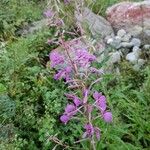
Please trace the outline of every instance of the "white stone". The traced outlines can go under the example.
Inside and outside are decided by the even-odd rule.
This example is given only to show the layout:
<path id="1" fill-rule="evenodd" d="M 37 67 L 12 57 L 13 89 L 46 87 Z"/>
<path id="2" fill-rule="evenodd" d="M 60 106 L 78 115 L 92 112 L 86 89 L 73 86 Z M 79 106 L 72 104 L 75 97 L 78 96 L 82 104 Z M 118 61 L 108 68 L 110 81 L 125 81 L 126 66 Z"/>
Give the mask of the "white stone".
<path id="1" fill-rule="evenodd" d="M 131 42 L 133 45 L 134 46 L 140 47 L 141 45 L 141 40 L 137 38 L 133 38 L 131 41 Z"/>
<path id="2" fill-rule="evenodd" d="M 133 45 L 133 43 L 129 42 L 121 42 L 121 47 L 126 48 L 131 48 Z"/>
<path id="3" fill-rule="evenodd" d="M 121 37 L 125 36 L 126 32 L 124 29 L 120 29 L 117 33 L 117 36 Z"/>
<path id="4" fill-rule="evenodd" d="M 111 44 L 113 42 L 113 38 L 111 38 L 107 40 L 107 44 Z"/>
<path id="5" fill-rule="evenodd" d="M 136 64 L 138 59 L 138 55 L 137 55 L 133 52 L 129 53 L 126 55 L 126 60 L 127 60 L 132 63 L 135 64 Z"/>
<path id="6" fill-rule="evenodd" d="M 131 36 L 128 32 L 128 34 L 124 35 L 121 40 L 124 42 L 129 42 L 131 38 Z"/>
<path id="7" fill-rule="evenodd" d="M 120 62 L 121 58 L 121 52 L 117 51 L 112 53 L 111 52 L 110 63 L 112 63 L 112 64 Z"/>
<path id="8" fill-rule="evenodd" d="M 137 71 L 145 64 L 145 60 L 143 59 L 138 59 L 137 65 L 136 63 L 133 67 L 133 69 Z"/>
<path id="9" fill-rule="evenodd" d="M 144 45 L 144 49 L 146 50 L 150 50 L 150 45 L 149 44 L 145 44 L 147 45 Z"/>
<path id="10" fill-rule="evenodd" d="M 132 49 L 133 52 L 136 53 L 140 52 L 141 50 L 138 46 L 134 46 Z"/>

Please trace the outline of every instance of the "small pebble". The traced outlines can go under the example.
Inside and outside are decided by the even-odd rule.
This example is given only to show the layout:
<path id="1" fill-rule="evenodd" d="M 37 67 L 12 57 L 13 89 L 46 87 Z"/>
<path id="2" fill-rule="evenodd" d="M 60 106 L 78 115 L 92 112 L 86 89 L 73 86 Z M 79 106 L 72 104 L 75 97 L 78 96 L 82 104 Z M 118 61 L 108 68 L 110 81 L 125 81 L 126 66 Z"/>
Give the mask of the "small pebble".
<path id="1" fill-rule="evenodd" d="M 132 53 L 128 53 L 126 56 L 126 60 L 127 60 L 132 63 L 135 64 L 137 63 L 138 57 L 134 52 L 130 52 Z"/>
<path id="2" fill-rule="evenodd" d="M 150 50 L 150 45 L 149 44 L 145 44 L 147 45 L 144 45 L 144 49 L 146 50 Z"/>
<path id="3" fill-rule="evenodd" d="M 144 65 L 145 64 L 145 60 L 143 59 L 138 59 L 138 64 L 140 67 Z"/>
<path id="4" fill-rule="evenodd" d="M 113 42 L 113 38 L 111 38 L 107 40 L 107 44 L 111 44 Z"/>
<path id="5" fill-rule="evenodd" d="M 115 52 L 111 54 L 110 63 L 115 63 L 120 62 L 121 58 L 121 53 L 118 51 Z"/>
<path id="6" fill-rule="evenodd" d="M 131 35 L 129 34 L 127 34 L 123 36 L 122 39 L 123 42 L 129 42 L 131 38 Z"/>
<path id="7" fill-rule="evenodd" d="M 134 46 L 140 47 L 141 45 L 141 40 L 137 38 L 133 38 L 131 41 L 131 42 L 133 45 Z"/>
<path id="8" fill-rule="evenodd" d="M 145 60 L 143 59 L 138 59 L 138 63 L 133 66 L 133 69 L 137 71 L 145 64 Z"/>
<path id="9" fill-rule="evenodd" d="M 133 43 L 129 42 L 131 43 L 127 42 L 121 42 L 121 47 L 126 48 L 131 48 L 133 45 Z"/>
<path id="10" fill-rule="evenodd" d="M 117 49 L 121 47 L 120 45 L 121 41 L 121 38 L 118 37 L 114 39 L 110 44 L 111 46 Z"/>
<path id="11" fill-rule="evenodd" d="M 124 29 L 120 29 L 117 33 L 117 37 L 118 36 L 122 38 L 124 35 L 125 37 L 126 31 Z"/>
<path id="12" fill-rule="evenodd" d="M 140 48 L 138 46 L 134 46 L 132 49 L 133 52 L 135 52 L 139 51 Z"/>

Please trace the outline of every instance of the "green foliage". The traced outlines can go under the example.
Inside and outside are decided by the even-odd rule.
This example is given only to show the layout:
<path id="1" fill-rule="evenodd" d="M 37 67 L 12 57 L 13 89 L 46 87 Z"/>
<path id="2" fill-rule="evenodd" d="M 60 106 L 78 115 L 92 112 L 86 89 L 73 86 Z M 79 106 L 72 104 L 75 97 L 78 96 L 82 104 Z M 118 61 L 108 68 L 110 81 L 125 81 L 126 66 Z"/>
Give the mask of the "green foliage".
<path id="1" fill-rule="evenodd" d="M 37 2 L 26 0 L 1 0 L 0 9 L 0 37 L 7 38 L 8 38 L 15 35 L 15 32 L 22 27 L 26 26 L 29 23 L 35 20 L 37 20 L 41 18 L 42 16 L 42 10 L 45 3 L 45 2 L 37 5 Z"/>
<path id="2" fill-rule="evenodd" d="M 107 8 L 113 5 L 114 4 L 125 1 L 123 0 L 96 0 L 93 4 L 93 1 L 91 0 L 86 0 L 88 4 L 90 3 L 90 5 L 89 5 L 95 13 L 98 14 L 105 16 L 106 14 L 105 13 Z M 140 0 L 129 0 L 134 2 L 137 1 L 142 1 Z"/>

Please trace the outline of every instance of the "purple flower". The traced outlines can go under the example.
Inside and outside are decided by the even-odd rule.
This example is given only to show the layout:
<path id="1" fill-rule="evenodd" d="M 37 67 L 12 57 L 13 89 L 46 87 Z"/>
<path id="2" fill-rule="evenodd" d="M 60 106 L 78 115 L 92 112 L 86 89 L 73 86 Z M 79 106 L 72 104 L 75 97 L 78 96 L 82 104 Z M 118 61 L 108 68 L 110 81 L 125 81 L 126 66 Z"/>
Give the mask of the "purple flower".
<path id="1" fill-rule="evenodd" d="M 72 69 L 71 67 L 66 67 L 65 69 L 61 70 L 59 70 L 57 74 L 54 75 L 54 79 L 57 80 L 62 79 L 60 78 L 64 78 L 67 82 L 67 80 L 70 80 L 70 76 Z"/>
<path id="2" fill-rule="evenodd" d="M 53 16 L 54 14 L 52 10 L 47 10 L 43 13 L 45 17 L 49 18 Z"/>
<path id="3" fill-rule="evenodd" d="M 72 104 L 68 104 L 65 109 L 65 113 L 69 113 L 75 110 L 77 108 Z"/>
<path id="4" fill-rule="evenodd" d="M 92 62 L 96 60 L 96 57 L 88 52 L 86 49 L 81 49 L 77 50 L 76 54 L 77 52 L 75 60 L 77 63 L 78 64 L 82 67 L 86 67 L 87 66 Z"/>
<path id="5" fill-rule="evenodd" d="M 81 100 L 76 96 L 72 94 L 65 94 L 65 96 L 69 99 L 73 100 L 74 103 L 76 107 L 77 107 L 82 104 Z"/>
<path id="6" fill-rule="evenodd" d="M 102 94 L 97 92 L 96 90 L 93 95 L 93 96 L 96 101 L 100 99 L 99 98 L 103 95 Z"/>
<path id="7" fill-rule="evenodd" d="M 68 124 L 67 123 L 70 119 L 70 117 L 66 115 L 62 115 L 60 118 L 60 119 L 64 124 Z"/>
<path id="8" fill-rule="evenodd" d="M 66 4 L 69 4 L 71 0 L 64 0 L 65 5 Z"/>
<path id="9" fill-rule="evenodd" d="M 54 52 L 51 52 L 49 56 L 51 61 L 51 67 L 53 68 L 58 65 L 61 64 L 62 64 L 64 63 L 64 59 L 62 55 L 61 55 L 56 51 L 52 51 Z"/>
<path id="10" fill-rule="evenodd" d="M 96 105 L 98 109 L 101 109 L 99 110 L 103 113 L 106 109 L 107 105 L 106 104 L 106 97 L 100 93 L 99 93 L 96 91 L 93 95 L 93 96 L 96 101 Z"/>
<path id="11" fill-rule="evenodd" d="M 95 132 L 97 140 L 100 140 L 100 130 L 97 126 L 95 129 Z"/>
<path id="12" fill-rule="evenodd" d="M 58 26 L 62 26 L 64 23 L 62 19 L 58 19 L 55 21 L 55 25 Z"/>
<path id="13" fill-rule="evenodd" d="M 102 69 L 98 69 L 93 67 L 90 67 L 90 72 L 96 74 L 104 74 L 103 70 Z"/>
<path id="14" fill-rule="evenodd" d="M 83 135 L 83 138 L 88 137 L 90 138 L 91 137 L 94 135 L 94 128 L 92 124 L 86 124 L 84 127 L 86 131 L 85 132 Z"/>
<path id="15" fill-rule="evenodd" d="M 54 79 L 57 80 L 58 80 L 63 77 L 63 73 L 65 73 L 61 70 L 56 74 L 54 75 Z"/>
<path id="16" fill-rule="evenodd" d="M 77 111 L 76 106 L 72 104 L 68 104 L 65 109 L 65 114 L 71 117 L 77 113 Z"/>
<path id="17" fill-rule="evenodd" d="M 87 103 L 89 90 L 87 89 L 86 88 L 83 92 L 83 104 Z"/>
<path id="18" fill-rule="evenodd" d="M 103 115 L 103 120 L 104 118 L 105 122 L 109 123 L 112 122 L 113 119 L 112 114 L 111 112 L 105 112 Z"/>
<path id="19" fill-rule="evenodd" d="M 94 128 L 92 124 L 88 123 L 90 124 L 86 124 L 85 127 L 84 127 L 86 131 L 84 133 L 82 137 L 85 138 L 91 138 L 95 133 L 97 140 L 100 140 L 100 129 L 97 127 Z"/>

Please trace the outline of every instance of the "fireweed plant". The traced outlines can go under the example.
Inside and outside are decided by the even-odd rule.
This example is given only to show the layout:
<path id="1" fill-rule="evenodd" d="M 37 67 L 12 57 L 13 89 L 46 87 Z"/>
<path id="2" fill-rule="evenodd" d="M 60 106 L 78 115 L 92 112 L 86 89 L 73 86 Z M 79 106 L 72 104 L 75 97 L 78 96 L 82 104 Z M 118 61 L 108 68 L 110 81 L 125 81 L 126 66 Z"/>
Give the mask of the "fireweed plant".
<path id="1" fill-rule="evenodd" d="M 106 96 L 100 92 L 93 89 L 93 85 L 102 80 L 103 71 L 92 66 L 93 62 L 98 61 L 95 55 L 91 54 L 86 46 L 80 46 L 80 38 L 67 42 L 64 39 L 64 33 L 60 33 L 59 41 L 49 39 L 47 42 L 49 44 L 56 44 L 60 46 L 63 50 L 63 51 L 56 49 L 51 51 L 49 55 L 51 68 L 53 68 L 57 71 L 53 79 L 58 80 L 63 79 L 68 87 L 72 91 L 69 93 L 64 93 L 66 97 L 69 101 L 67 105 L 64 110 L 64 113 L 61 115 L 60 120 L 64 125 L 68 125 L 66 124 L 73 119 L 77 119 L 83 126 L 84 131 L 82 135 L 82 139 L 74 143 L 76 143 L 88 140 L 90 141 L 90 144 L 93 150 L 96 150 L 96 140 L 100 140 L 101 135 L 101 131 L 99 127 L 94 124 L 95 120 L 100 119 L 100 118 L 106 122 L 111 123 L 113 119 L 112 114 L 107 108 Z M 47 10 L 44 12 L 44 16 L 51 19 L 50 25 L 53 25 L 57 27 L 63 26 L 63 21 L 55 17 L 55 13 L 51 10 Z M 64 143 L 64 145 L 60 142 L 57 141 L 56 143 L 61 145 L 66 147 Z M 92 76 L 96 76 L 96 79 L 93 80 Z M 65 1 L 65 3 L 69 3 L 69 1 Z M 78 47 L 75 45 L 79 45 Z"/>
<path id="2" fill-rule="evenodd" d="M 92 90 L 93 85 L 102 80 L 102 74 L 103 74 L 102 70 L 92 67 L 92 63 L 96 61 L 96 56 L 95 56 L 87 51 L 89 50 L 85 48 L 74 48 L 70 47 L 70 45 L 61 38 L 60 42 L 59 40 L 60 46 L 65 50 L 63 51 L 53 50 L 49 55 L 51 63 L 51 67 L 57 70 L 57 72 L 54 76 L 54 79 L 57 80 L 64 79 L 65 82 L 72 91 L 71 93 L 65 93 L 66 99 L 70 100 L 60 118 L 61 122 L 67 125 L 67 123 L 73 119 L 76 119 L 81 120 L 80 123 L 83 124 L 84 132 L 82 136 L 83 139 L 79 140 L 78 142 L 89 139 L 92 146 L 94 150 L 96 149 L 95 142 L 95 140 L 100 140 L 101 134 L 101 132 L 100 127 L 95 126 L 94 124 L 94 120 L 102 118 L 105 122 L 109 123 L 112 122 L 112 113 L 109 111 L 107 111 L 107 107 L 106 96 L 101 93 L 102 92 Z M 97 79 L 94 81 L 90 81 L 90 83 L 89 84 L 89 80 L 92 75 L 96 75 Z M 75 93 L 80 92 L 80 96 L 79 96 Z M 78 44 L 79 40 L 76 40 L 76 44 Z M 91 99 L 92 97 L 92 101 L 91 103 Z"/>

